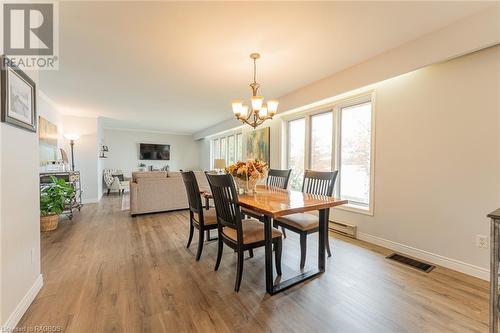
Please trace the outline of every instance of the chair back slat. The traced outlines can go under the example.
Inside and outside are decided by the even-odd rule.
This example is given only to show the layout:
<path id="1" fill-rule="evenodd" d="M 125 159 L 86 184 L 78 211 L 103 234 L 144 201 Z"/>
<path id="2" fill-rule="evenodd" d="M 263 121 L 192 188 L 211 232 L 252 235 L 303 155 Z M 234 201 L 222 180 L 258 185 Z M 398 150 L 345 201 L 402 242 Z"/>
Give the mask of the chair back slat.
<path id="1" fill-rule="evenodd" d="M 188 172 L 182 172 L 182 176 L 183 180 L 186 190 L 188 198 L 189 208 L 192 212 L 201 215 L 203 210 L 202 205 L 199 187 L 194 172 L 190 171 Z"/>
<path id="2" fill-rule="evenodd" d="M 217 175 L 211 174 L 206 174 L 211 190 L 216 212 L 218 225 L 236 229 L 238 239 L 242 239 L 241 214 L 241 210 L 239 204 L 237 192 L 234 183 L 233 177 L 228 174 Z"/>
<path id="3" fill-rule="evenodd" d="M 278 187 L 279 188 L 286 189 L 288 185 L 289 177 L 290 179 L 291 169 L 285 170 L 270 169 L 268 173 L 268 175 L 266 183 L 268 186 Z"/>
<path id="4" fill-rule="evenodd" d="M 304 179 L 302 188 L 302 192 L 307 193 L 319 195 L 332 196 L 335 183 L 338 173 L 338 171 L 328 172 L 322 172 L 316 171 L 306 170 L 304 175 Z"/>

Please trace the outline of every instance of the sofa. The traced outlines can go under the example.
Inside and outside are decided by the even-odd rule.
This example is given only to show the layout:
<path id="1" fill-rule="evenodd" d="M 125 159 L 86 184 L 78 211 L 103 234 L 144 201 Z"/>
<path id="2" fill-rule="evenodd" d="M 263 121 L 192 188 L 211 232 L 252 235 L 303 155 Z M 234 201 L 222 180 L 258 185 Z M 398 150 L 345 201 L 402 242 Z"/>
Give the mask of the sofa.
<path id="1" fill-rule="evenodd" d="M 133 216 L 140 214 L 159 212 L 184 209 L 188 209 L 188 199 L 181 173 L 170 171 L 152 171 L 148 172 L 133 172 L 130 184 L 130 214 Z M 194 171 L 197 180 L 200 187 L 208 187 L 209 185 L 204 172 L 202 171 Z"/>

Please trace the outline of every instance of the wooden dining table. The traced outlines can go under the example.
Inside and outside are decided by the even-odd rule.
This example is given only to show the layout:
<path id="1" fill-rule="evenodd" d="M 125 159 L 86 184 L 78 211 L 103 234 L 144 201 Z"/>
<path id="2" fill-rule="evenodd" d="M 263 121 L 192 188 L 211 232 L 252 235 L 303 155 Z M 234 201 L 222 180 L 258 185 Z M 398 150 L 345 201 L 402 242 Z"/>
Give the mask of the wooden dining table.
<path id="1" fill-rule="evenodd" d="M 259 213 L 264 216 L 263 220 L 265 233 L 265 262 L 266 292 L 272 295 L 280 292 L 300 283 L 313 278 L 325 272 L 326 266 L 325 243 L 328 233 L 328 212 L 330 208 L 348 203 L 348 201 L 332 197 L 305 193 L 292 190 L 288 190 L 262 185 L 258 185 L 254 193 L 238 195 L 239 205 Z M 274 278 L 272 252 L 272 219 L 291 214 L 309 212 L 311 211 L 319 211 L 318 263 L 316 268 L 301 273 L 286 280 L 274 283 Z M 207 201 L 212 198 L 209 188 L 204 188 L 199 190 Z"/>

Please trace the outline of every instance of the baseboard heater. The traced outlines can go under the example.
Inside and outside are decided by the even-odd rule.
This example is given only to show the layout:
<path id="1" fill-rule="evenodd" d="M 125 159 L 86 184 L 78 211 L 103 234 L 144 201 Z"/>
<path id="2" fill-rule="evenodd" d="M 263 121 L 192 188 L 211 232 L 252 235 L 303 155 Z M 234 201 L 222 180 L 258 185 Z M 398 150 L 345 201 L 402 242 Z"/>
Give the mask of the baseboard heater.
<path id="1" fill-rule="evenodd" d="M 346 236 L 353 238 L 356 238 L 356 230 L 357 230 L 356 226 L 348 224 L 343 222 L 333 221 L 329 220 L 329 229 L 332 231 L 340 234 Z"/>

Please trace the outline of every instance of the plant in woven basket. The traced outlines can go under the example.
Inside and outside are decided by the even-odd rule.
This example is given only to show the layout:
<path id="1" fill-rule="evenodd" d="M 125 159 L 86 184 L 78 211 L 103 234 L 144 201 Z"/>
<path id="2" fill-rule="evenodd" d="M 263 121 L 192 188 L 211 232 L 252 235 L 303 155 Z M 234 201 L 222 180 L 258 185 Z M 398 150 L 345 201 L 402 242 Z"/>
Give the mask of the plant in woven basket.
<path id="1" fill-rule="evenodd" d="M 51 176 L 51 183 L 47 186 L 41 189 L 40 194 L 41 229 L 44 231 L 53 230 L 57 228 L 57 223 L 59 216 L 64 209 L 66 204 L 70 201 L 74 192 L 73 187 L 63 179 L 58 178 Z"/>
<path id="2" fill-rule="evenodd" d="M 266 162 L 258 160 L 249 160 L 245 162 L 239 161 L 226 167 L 225 171 L 233 176 L 237 185 L 239 189 L 243 189 L 244 192 L 254 191 L 258 180 L 266 178 L 268 173 L 268 166 Z"/>

